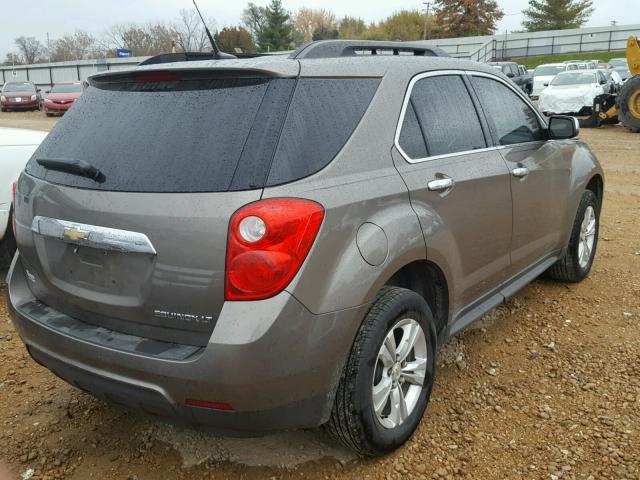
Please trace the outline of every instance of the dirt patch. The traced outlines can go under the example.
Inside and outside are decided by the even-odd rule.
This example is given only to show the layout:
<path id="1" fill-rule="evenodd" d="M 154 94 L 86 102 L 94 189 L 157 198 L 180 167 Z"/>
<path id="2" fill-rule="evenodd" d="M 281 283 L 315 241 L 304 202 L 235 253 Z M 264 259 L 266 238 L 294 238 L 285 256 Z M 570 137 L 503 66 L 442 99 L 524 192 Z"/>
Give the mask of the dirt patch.
<path id="1" fill-rule="evenodd" d="M 0 112 L 0 127 L 18 128 L 31 129 L 45 131 L 49 131 L 56 124 L 60 117 L 47 117 L 44 111 L 17 111 L 15 112 Z"/>
<path id="2" fill-rule="evenodd" d="M 640 200 L 634 191 L 640 184 L 638 145 L 640 138 L 617 126 L 595 130 L 583 130 L 581 136 L 595 151 L 606 170 L 606 193 L 598 254 L 591 276 L 581 284 L 567 285 L 539 279 L 459 336 L 443 350 L 431 404 L 414 438 L 402 449 L 381 459 L 357 459 L 330 442 L 321 432 L 293 432 L 257 439 L 219 439 L 197 432 L 163 425 L 104 403 L 67 385 L 30 359 L 8 319 L 3 290 L 0 294 L 0 456 L 16 474 L 32 475 L 34 479 L 118 479 L 215 478 L 276 479 L 293 478 L 326 479 L 509 479 L 640 479 L 640 277 Z"/>
<path id="3" fill-rule="evenodd" d="M 217 438 L 205 433 L 163 425 L 153 425 L 142 434 L 148 438 L 172 445 L 180 454 L 184 467 L 190 467 L 208 462 L 212 463 L 231 462 L 253 467 L 266 466 L 288 468 L 327 457 L 334 458 L 344 464 L 356 458 L 353 453 L 340 447 L 321 431 L 308 431 L 286 432 L 259 438 L 240 439 L 236 438 Z"/>

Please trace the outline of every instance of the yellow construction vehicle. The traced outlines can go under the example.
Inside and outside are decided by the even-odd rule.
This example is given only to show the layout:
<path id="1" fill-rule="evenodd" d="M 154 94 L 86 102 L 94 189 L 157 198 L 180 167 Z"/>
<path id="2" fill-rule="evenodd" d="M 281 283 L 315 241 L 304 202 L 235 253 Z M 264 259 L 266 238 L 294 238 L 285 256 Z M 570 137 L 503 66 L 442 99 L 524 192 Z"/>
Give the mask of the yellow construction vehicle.
<path id="1" fill-rule="evenodd" d="M 640 43 L 637 36 L 630 36 L 627 43 L 626 55 L 629 70 L 632 76 L 626 81 L 617 95 L 608 94 L 600 95 L 594 99 L 593 114 L 590 118 L 580 122 L 583 127 L 598 127 L 604 124 L 622 123 L 629 130 L 636 133 L 640 133 Z"/>

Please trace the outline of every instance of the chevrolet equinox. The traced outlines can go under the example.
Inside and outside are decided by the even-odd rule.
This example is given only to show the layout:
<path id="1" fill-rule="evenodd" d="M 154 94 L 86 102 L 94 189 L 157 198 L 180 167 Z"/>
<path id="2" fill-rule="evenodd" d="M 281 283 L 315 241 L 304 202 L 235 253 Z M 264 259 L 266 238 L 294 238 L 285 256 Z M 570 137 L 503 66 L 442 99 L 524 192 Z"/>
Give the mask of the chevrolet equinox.
<path id="1" fill-rule="evenodd" d="M 399 447 L 412 435 L 423 415 L 434 384 L 437 350 L 451 337 L 542 274 L 564 282 L 579 282 L 588 275 L 595 255 L 603 190 L 603 170 L 586 144 L 574 139 L 579 129 L 573 117 L 543 117 L 518 87 L 491 66 L 452 58 L 421 43 L 327 41 L 308 44 L 289 56 L 165 62 L 161 59 L 128 70 L 94 75 L 87 90 L 33 155 L 17 184 L 14 202 L 17 246 L 8 281 L 12 320 L 33 359 L 73 385 L 103 399 L 149 414 L 231 435 L 254 435 L 276 430 L 323 426 L 340 442 L 363 455 L 376 455 Z"/>

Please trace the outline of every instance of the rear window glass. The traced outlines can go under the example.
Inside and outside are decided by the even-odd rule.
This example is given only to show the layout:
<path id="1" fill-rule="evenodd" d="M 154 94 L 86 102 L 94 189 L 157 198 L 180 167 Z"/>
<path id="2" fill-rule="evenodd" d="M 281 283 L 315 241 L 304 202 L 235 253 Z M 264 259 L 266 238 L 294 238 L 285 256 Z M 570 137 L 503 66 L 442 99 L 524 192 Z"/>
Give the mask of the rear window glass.
<path id="1" fill-rule="evenodd" d="M 540 66 L 534 70 L 534 76 L 553 76 L 561 72 L 565 71 L 567 67 L 563 66 Z"/>
<path id="2" fill-rule="evenodd" d="M 224 78 L 206 80 L 157 83 L 158 87 L 132 82 L 90 87 L 58 124 L 36 152 L 27 166 L 27 173 L 54 183 L 83 188 L 118 191 L 145 192 L 214 192 L 250 189 L 292 181 L 317 172 L 331 161 L 350 137 L 375 93 L 379 79 L 315 79 Z M 36 163 L 38 159 L 87 162 L 104 174 L 101 182 L 45 168 Z"/>

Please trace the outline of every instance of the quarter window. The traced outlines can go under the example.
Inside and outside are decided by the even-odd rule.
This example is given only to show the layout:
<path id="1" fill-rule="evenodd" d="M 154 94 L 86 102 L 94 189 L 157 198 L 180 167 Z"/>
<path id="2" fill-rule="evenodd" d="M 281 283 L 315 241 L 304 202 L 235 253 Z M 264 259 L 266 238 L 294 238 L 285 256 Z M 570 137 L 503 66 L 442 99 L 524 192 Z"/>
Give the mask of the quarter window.
<path id="1" fill-rule="evenodd" d="M 429 77 L 417 81 L 413 87 L 399 138 L 399 145 L 411 159 L 448 154 L 485 148 L 486 142 L 478 116 L 468 91 L 461 77 L 456 75 Z"/>
<path id="2" fill-rule="evenodd" d="M 537 116 L 531 107 L 518 95 L 502 83 L 485 77 L 472 76 L 471 81 L 479 99 L 490 126 L 500 145 L 509 145 L 544 140 L 544 135 Z"/>
<path id="3" fill-rule="evenodd" d="M 407 107 L 400 135 L 399 142 L 400 145 L 404 151 L 410 158 L 415 159 L 424 158 L 428 156 L 424 139 L 415 111 L 412 100 L 410 101 Z"/>

